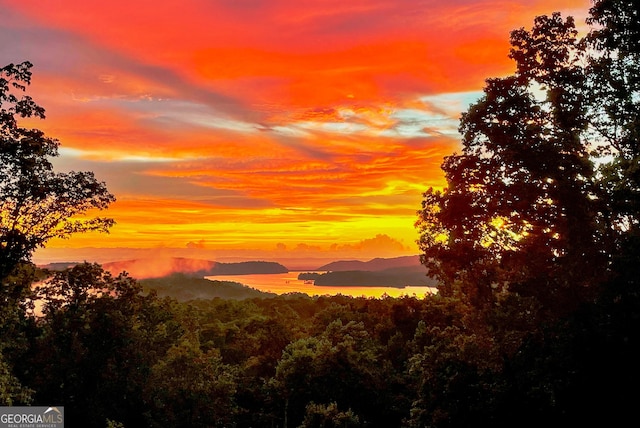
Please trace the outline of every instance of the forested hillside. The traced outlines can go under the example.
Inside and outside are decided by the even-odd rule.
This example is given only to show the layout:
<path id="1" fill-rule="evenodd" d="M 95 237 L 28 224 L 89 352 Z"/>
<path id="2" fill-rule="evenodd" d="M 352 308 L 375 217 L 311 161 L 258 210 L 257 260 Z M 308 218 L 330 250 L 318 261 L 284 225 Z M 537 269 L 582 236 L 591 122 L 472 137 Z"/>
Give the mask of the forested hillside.
<path id="1" fill-rule="evenodd" d="M 244 285 L 238 282 L 210 280 L 180 273 L 176 273 L 164 277 L 145 279 L 140 281 L 143 291 L 147 293 L 153 290 L 159 297 L 171 297 L 179 301 L 187 301 L 199 299 L 212 299 L 216 298 L 231 299 L 236 299 L 240 300 L 255 297 L 275 297 L 274 293 L 262 292 Z"/>

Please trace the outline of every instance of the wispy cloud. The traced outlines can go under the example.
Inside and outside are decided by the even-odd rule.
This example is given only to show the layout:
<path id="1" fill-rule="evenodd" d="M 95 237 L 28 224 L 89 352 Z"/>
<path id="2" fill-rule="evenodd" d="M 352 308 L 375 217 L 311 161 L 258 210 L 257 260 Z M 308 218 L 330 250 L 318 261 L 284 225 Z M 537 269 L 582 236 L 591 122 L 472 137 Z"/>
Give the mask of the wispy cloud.
<path id="1" fill-rule="evenodd" d="M 350 245 L 383 234 L 409 245 L 415 240 L 413 222 L 423 189 L 444 184 L 439 166 L 443 157 L 458 149 L 457 123 L 460 114 L 479 96 L 485 78 L 512 72 L 507 55 L 509 30 L 530 25 L 534 16 L 560 9 L 585 14 L 589 0 L 455 0 L 450 2 L 405 0 L 303 1 L 298 0 L 134 1 L 91 2 L 76 0 L 19 3 L 0 0 L 1 63 L 29 60 L 35 64 L 33 96 L 47 108 L 48 120 L 31 124 L 62 140 L 62 156 L 55 164 L 61 169 L 91 169 L 104 180 L 119 199 L 109 212 L 119 222 L 109 237 L 74 237 L 69 246 L 178 246 L 200 242 L 227 248 L 247 246 L 249 241 L 271 248 L 278 242 L 314 245 Z"/>

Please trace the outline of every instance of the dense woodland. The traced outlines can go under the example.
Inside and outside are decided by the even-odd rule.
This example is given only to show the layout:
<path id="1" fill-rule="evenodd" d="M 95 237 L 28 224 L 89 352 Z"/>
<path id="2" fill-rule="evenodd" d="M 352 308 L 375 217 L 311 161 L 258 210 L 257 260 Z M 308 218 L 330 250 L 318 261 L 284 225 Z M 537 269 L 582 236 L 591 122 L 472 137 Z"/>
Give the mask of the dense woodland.
<path id="1" fill-rule="evenodd" d="M 69 427 L 317 427 L 620 426 L 634 420 L 640 382 L 640 228 L 640 1 L 603 0 L 594 2 L 587 19 L 592 31 L 579 39 L 572 19 L 555 14 L 536 18 L 531 30 L 519 29 L 510 34 L 515 74 L 487 80 L 484 95 L 461 118 L 462 150 L 443 162 L 448 188 L 426 190 L 417 221 L 425 271 L 438 280 L 438 295 L 379 299 L 294 295 L 189 298 L 197 280 L 174 277 L 175 284 L 156 292 L 125 274 L 114 276 L 94 264 L 83 264 L 57 272 L 46 272 L 30 263 L 31 253 L 50 239 L 91 230 L 107 230 L 114 222 L 104 217 L 77 221 L 75 215 L 106 208 L 115 198 L 89 172 L 55 173 L 48 159 L 57 155 L 58 142 L 37 130 L 19 127 L 20 117 L 44 117 L 44 110 L 24 93 L 31 78 L 31 63 L 4 66 L 0 76 L 0 405 L 64 405 Z"/>

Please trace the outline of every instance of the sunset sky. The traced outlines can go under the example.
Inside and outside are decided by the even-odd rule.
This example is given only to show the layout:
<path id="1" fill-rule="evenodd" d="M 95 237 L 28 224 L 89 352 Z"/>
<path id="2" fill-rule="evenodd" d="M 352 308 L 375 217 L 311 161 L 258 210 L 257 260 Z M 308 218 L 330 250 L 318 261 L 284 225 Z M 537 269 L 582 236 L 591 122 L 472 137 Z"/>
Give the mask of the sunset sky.
<path id="1" fill-rule="evenodd" d="M 480 95 L 485 78 L 509 74 L 514 68 L 507 56 L 509 31 L 531 25 L 535 16 L 558 10 L 582 23 L 589 6 L 589 0 L 502 1 L 436 0 L 240 0 L 102 1 L 72 0 L 11 2 L 0 0 L 0 66 L 30 60 L 34 65 L 30 94 L 47 109 L 47 119 L 33 124 L 61 141 L 60 157 L 55 163 L 57 170 L 92 170 L 119 200 L 105 213 L 118 222 L 109 235 L 80 235 L 66 241 L 52 241 L 40 258 L 93 258 L 84 247 L 109 248 L 109 258 L 125 249 L 179 249 L 181 254 L 231 255 L 268 254 L 297 257 L 307 254 L 357 258 L 417 254 L 415 220 L 422 192 L 431 186 L 442 186 L 441 159 L 459 148 L 458 117 Z"/>

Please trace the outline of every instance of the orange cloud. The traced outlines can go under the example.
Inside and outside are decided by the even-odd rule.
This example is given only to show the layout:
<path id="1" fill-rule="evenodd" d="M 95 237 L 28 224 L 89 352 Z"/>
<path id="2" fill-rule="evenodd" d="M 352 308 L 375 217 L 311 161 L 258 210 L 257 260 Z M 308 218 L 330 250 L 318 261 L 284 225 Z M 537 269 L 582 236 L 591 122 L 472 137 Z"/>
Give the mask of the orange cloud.
<path id="1" fill-rule="evenodd" d="M 411 246 L 417 237 L 413 225 L 422 192 L 429 186 L 442 186 L 441 159 L 458 148 L 457 122 L 460 114 L 479 96 L 485 78 L 510 73 L 513 67 L 507 57 L 509 31 L 531 25 L 534 16 L 559 9 L 585 15 L 589 0 L 481 0 L 426 1 L 402 0 L 244 1 L 214 0 L 88 2 L 77 0 L 17 3 L 1 0 L 0 37 L 11 42 L 0 45 L 0 57 L 15 62 L 27 59 L 35 63 L 32 95 L 47 108 L 48 120 L 24 122 L 62 140 L 61 158 L 55 161 L 58 169 L 92 169 L 119 198 L 108 213 L 119 222 L 109 236 L 84 235 L 52 246 L 172 247 L 198 251 L 217 249 L 274 248 L 278 242 L 288 248 L 327 249 L 333 244 L 347 248 Z"/>
<path id="2" fill-rule="evenodd" d="M 373 238 L 365 239 L 355 244 L 347 244 L 343 245 L 335 244 L 331 246 L 334 251 L 354 250 L 363 251 L 369 253 L 384 255 L 386 254 L 401 253 L 408 250 L 412 250 L 414 246 L 408 247 L 400 241 L 397 240 L 385 234 L 378 234 Z"/>

